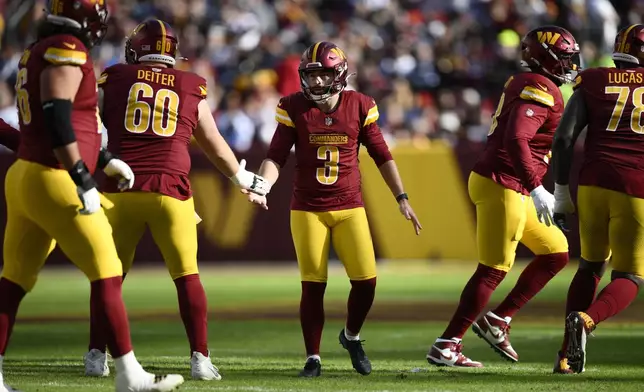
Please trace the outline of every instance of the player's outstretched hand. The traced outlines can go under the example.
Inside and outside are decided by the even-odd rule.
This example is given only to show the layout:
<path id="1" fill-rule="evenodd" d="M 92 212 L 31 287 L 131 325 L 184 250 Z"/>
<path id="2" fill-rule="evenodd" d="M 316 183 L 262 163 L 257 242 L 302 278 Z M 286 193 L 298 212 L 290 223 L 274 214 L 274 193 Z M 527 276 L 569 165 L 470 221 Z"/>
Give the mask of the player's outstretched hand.
<path id="1" fill-rule="evenodd" d="M 422 226 L 419 221 L 408 200 L 403 198 L 399 203 L 399 209 L 401 213 L 406 219 L 411 221 L 414 227 L 416 235 L 419 235 L 421 230 L 422 230 Z"/>
<path id="2" fill-rule="evenodd" d="M 246 164 L 246 160 L 242 159 L 239 164 L 239 169 L 237 173 L 230 178 L 235 184 L 241 188 L 262 196 L 268 194 L 271 188 L 271 184 L 262 177 L 245 169 Z"/>
<path id="3" fill-rule="evenodd" d="M 262 209 L 268 210 L 267 201 L 266 195 L 258 195 L 258 194 L 247 191 L 243 192 L 246 193 L 248 198 L 249 202 L 259 205 Z"/>

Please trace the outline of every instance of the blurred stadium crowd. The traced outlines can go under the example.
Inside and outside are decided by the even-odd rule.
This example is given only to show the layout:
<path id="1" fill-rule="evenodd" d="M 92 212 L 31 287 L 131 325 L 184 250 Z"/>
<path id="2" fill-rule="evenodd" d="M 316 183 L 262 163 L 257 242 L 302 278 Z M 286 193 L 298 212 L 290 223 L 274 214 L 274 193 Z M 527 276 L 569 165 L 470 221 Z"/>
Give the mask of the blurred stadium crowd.
<path id="1" fill-rule="evenodd" d="M 106 38 L 94 54 L 97 72 L 112 64 L 123 61 L 123 40 L 138 22 L 152 16 L 167 20 L 180 32 L 180 53 L 188 60 L 180 62 L 179 68 L 191 70 L 208 79 L 209 99 L 222 133 L 237 151 L 244 152 L 254 143 L 269 143 L 275 128 L 274 111 L 279 97 L 299 90 L 297 67 L 301 54 L 309 44 L 319 40 L 331 40 L 343 48 L 349 57 L 350 71 L 358 74 L 350 80 L 350 87 L 373 96 L 379 104 L 381 126 L 390 143 L 412 143 L 421 147 L 438 138 L 453 142 L 481 143 L 485 139 L 502 85 L 509 75 L 518 69 L 517 56 L 522 35 L 540 24 L 556 24 L 568 28 L 582 45 L 582 66 L 612 65 L 610 54 L 615 34 L 621 25 L 643 22 L 644 0 L 108 0 L 110 11 L 110 29 Z M 0 56 L 0 118 L 16 126 L 17 118 L 13 88 L 19 56 L 26 45 L 33 40 L 36 21 L 41 17 L 45 0 L 0 0 L 2 44 Z M 564 87 L 564 97 L 570 94 L 569 88 Z"/>

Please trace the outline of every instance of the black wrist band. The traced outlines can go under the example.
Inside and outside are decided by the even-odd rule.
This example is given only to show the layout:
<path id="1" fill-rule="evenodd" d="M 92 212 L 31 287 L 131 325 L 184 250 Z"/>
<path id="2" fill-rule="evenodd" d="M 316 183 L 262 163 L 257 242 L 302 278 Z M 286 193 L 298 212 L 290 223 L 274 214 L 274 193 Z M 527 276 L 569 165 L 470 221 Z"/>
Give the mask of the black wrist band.
<path id="1" fill-rule="evenodd" d="M 81 160 L 79 160 L 68 173 L 76 185 L 86 191 L 87 191 L 98 186 L 96 182 L 90 173 L 85 163 Z"/>
<path id="2" fill-rule="evenodd" d="M 99 155 L 97 167 L 102 170 L 106 167 L 110 160 L 114 159 L 118 157 L 113 154 L 106 149 L 107 148 L 102 148 L 99 153 Z"/>
<path id="3" fill-rule="evenodd" d="M 396 196 L 396 201 L 399 202 L 404 199 L 407 200 L 409 199 L 408 194 L 404 192 Z"/>

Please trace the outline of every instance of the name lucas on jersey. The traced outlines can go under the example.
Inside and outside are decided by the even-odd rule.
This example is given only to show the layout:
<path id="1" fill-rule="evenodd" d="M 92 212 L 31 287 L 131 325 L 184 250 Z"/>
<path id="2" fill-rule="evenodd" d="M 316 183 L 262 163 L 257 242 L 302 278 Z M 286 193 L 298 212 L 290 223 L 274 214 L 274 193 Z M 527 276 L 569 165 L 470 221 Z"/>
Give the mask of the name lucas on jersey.
<path id="1" fill-rule="evenodd" d="M 608 84 L 643 84 L 643 78 L 641 73 L 631 72 L 612 72 L 608 74 Z"/>
<path id="2" fill-rule="evenodd" d="M 166 86 L 174 87 L 175 76 L 168 74 L 146 70 L 137 70 L 137 80 L 143 80 L 159 84 Z"/>

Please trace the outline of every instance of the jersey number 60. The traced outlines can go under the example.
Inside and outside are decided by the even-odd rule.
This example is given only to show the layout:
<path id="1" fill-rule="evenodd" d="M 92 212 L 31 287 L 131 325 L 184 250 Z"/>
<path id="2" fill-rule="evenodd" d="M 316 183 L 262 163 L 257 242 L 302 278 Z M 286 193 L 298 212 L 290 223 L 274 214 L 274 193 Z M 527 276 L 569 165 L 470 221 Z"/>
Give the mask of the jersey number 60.
<path id="1" fill-rule="evenodd" d="M 150 127 L 150 120 L 152 119 L 151 129 L 157 135 L 165 137 L 169 137 L 175 134 L 177 127 L 177 122 L 179 103 L 179 97 L 177 93 L 171 90 L 165 89 L 160 89 L 155 93 L 153 88 L 148 83 L 137 82 L 130 88 L 124 126 L 128 132 L 137 133 L 145 133 Z M 154 106 L 152 109 L 147 102 L 139 100 L 139 94 L 143 98 L 154 98 Z"/>

